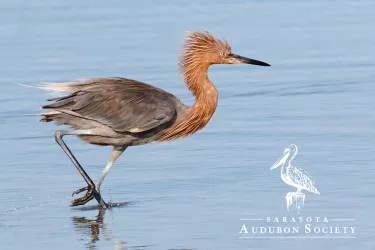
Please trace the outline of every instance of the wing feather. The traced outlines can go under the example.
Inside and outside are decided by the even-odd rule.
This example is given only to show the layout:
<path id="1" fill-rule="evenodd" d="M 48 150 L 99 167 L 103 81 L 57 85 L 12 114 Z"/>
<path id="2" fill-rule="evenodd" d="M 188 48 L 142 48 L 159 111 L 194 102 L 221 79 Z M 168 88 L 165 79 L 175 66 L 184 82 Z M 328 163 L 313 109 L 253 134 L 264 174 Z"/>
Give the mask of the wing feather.
<path id="1" fill-rule="evenodd" d="M 63 97 L 51 99 L 54 103 L 43 106 L 44 109 L 55 109 L 61 112 L 75 113 L 81 117 L 99 122 L 108 126 L 118 132 L 143 132 L 155 128 L 176 118 L 176 104 L 178 99 L 171 94 L 153 86 L 140 82 L 124 78 L 103 78 L 99 79 L 95 79 L 82 83 L 82 89 L 77 90 L 78 83 L 74 83 L 75 88 L 75 92 Z"/>
<path id="2" fill-rule="evenodd" d="M 312 192 L 315 190 L 316 190 L 315 183 L 309 173 L 302 169 L 298 168 L 295 167 L 291 172 L 292 172 L 291 174 L 293 178 L 292 178 L 294 183 L 301 186 L 305 187 L 308 190 Z"/>

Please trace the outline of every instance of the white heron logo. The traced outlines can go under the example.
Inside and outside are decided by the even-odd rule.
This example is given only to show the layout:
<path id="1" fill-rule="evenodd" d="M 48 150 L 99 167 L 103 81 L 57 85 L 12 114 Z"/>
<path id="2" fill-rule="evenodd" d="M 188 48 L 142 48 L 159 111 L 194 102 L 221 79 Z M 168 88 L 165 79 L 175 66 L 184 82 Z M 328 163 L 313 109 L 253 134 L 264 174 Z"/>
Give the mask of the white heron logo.
<path id="1" fill-rule="evenodd" d="M 307 172 L 302 169 L 297 168 L 292 166 L 291 162 L 295 157 L 297 155 L 298 149 L 295 144 L 291 144 L 289 147 L 285 148 L 283 156 L 278 160 L 274 164 L 271 168 L 271 170 L 281 166 L 281 178 L 284 182 L 290 186 L 297 188 L 297 192 L 291 192 L 287 193 L 286 197 L 287 209 L 289 210 L 294 202 L 298 211 L 304 205 L 305 195 L 301 190 L 305 190 L 319 195 L 320 194 L 316 187 L 314 182 L 311 177 Z"/>

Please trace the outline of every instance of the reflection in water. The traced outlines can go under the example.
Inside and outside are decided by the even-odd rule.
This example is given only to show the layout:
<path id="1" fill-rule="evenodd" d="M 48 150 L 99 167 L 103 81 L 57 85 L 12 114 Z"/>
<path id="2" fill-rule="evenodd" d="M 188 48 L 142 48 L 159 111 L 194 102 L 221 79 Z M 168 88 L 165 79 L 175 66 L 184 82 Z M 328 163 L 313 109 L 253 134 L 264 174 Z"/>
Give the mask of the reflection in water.
<path id="1" fill-rule="evenodd" d="M 93 206 L 88 206 L 76 208 L 76 210 L 86 211 L 93 210 L 98 210 L 98 215 L 93 219 L 89 219 L 86 217 L 80 217 L 76 216 L 72 217 L 72 221 L 75 229 L 78 235 L 85 236 L 79 240 L 87 240 L 88 236 L 88 243 L 86 243 L 87 249 L 99 249 L 98 244 L 101 239 L 100 235 L 103 235 L 105 241 L 112 241 L 115 250 L 123 250 L 127 249 L 136 250 L 144 250 L 149 249 L 148 246 L 129 246 L 125 247 L 126 241 L 118 240 L 110 229 L 107 228 L 108 224 L 104 224 L 105 212 L 112 209 L 106 209 L 98 205 Z M 129 202 L 124 202 L 120 203 L 112 204 L 112 207 L 118 207 L 127 206 L 133 203 Z M 193 250 L 190 248 L 179 248 L 177 249 L 173 248 L 167 250 Z"/>
<path id="2" fill-rule="evenodd" d="M 106 241 L 112 241 L 114 245 L 114 250 L 125 250 L 125 241 L 118 240 L 115 236 L 111 230 L 106 227 L 107 226 L 104 222 L 104 218 L 105 212 L 109 209 L 105 209 L 99 206 L 90 206 L 80 210 L 94 210 L 98 209 L 98 214 L 94 219 L 90 219 L 86 217 L 77 217 L 79 216 L 72 217 L 72 221 L 75 229 L 78 235 L 84 236 L 83 240 L 87 240 L 87 236 L 89 236 L 89 241 L 86 245 L 88 249 L 98 249 L 98 244 L 101 239 L 100 235 L 101 233 Z M 130 203 L 123 203 L 121 204 L 117 204 L 117 206 L 126 206 Z"/>
<path id="3" fill-rule="evenodd" d="M 78 234 L 89 235 L 91 236 L 91 239 L 89 243 L 87 243 L 87 248 L 90 249 L 95 249 L 96 247 L 96 242 L 99 241 L 99 234 L 101 229 L 102 231 L 104 227 L 103 220 L 105 212 L 105 209 L 99 209 L 99 213 L 98 214 L 94 220 L 89 219 L 85 217 L 72 217 L 73 223 Z"/>

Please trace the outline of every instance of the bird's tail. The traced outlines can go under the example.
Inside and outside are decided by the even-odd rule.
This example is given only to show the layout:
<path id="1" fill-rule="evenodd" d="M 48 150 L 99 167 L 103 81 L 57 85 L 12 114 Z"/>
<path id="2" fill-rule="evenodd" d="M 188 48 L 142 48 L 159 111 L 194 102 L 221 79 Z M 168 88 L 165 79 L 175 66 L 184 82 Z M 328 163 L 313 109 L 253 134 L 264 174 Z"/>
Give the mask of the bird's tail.
<path id="1" fill-rule="evenodd" d="M 70 93 L 78 91 L 96 82 L 97 79 L 93 78 L 94 79 L 86 79 L 78 80 L 73 82 L 53 83 L 43 83 L 39 85 L 35 86 L 26 85 L 17 83 L 19 85 L 25 87 L 43 89 L 41 90 L 56 92 L 70 92 Z"/>
<path id="2" fill-rule="evenodd" d="M 66 86 L 61 86 L 66 84 L 64 83 L 60 84 L 56 83 L 46 83 L 34 86 L 28 85 L 18 83 L 16 84 L 24 87 L 31 88 L 41 89 L 47 91 L 69 91 L 66 88 Z"/>
<path id="3" fill-rule="evenodd" d="M 40 121 L 43 122 L 57 121 L 62 117 L 62 113 L 58 110 L 60 107 L 72 102 L 70 97 L 76 92 L 91 86 L 98 82 L 98 79 L 92 78 L 93 79 L 82 80 L 78 80 L 74 82 L 56 83 L 46 83 L 35 86 L 26 85 L 22 84 L 17 84 L 24 87 L 41 89 L 46 91 L 57 92 L 67 92 L 70 94 L 63 96 L 59 96 L 51 98 L 47 99 L 47 101 L 54 101 L 53 103 L 42 106 L 42 109 L 49 109 L 51 111 L 38 114 L 34 114 L 32 115 L 42 116 Z"/>
<path id="4" fill-rule="evenodd" d="M 53 121 L 56 116 L 57 115 L 61 114 L 61 112 L 52 110 L 53 111 L 38 114 L 39 116 L 43 116 L 42 117 L 40 120 L 40 122 L 49 122 Z"/>
<path id="5" fill-rule="evenodd" d="M 78 82 L 68 82 L 64 83 L 46 83 L 34 86 L 17 83 L 19 85 L 24 87 L 40 89 L 47 91 L 58 92 L 72 92 L 76 91 L 78 86 L 76 85 L 81 85 L 84 83 Z M 35 114 L 25 114 L 28 116 L 42 116 L 41 120 L 39 121 L 44 122 L 48 122 L 53 121 L 55 117 L 62 113 L 56 110 L 50 110 L 52 111 Z M 61 98 L 62 97 L 58 97 L 54 98 L 50 98 L 46 101 L 53 101 Z M 41 109 L 49 108 L 48 105 L 44 105 Z"/>

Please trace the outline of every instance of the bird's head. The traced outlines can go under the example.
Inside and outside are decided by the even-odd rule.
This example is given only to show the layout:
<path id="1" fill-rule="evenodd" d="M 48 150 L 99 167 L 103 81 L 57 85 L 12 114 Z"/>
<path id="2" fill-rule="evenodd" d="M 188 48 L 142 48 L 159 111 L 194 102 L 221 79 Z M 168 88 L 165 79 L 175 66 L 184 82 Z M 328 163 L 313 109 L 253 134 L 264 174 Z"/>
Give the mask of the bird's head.
<path id="1" fill-rule="evenodd" d="M 285 164 L 289 157 L 290 157 L 290 160 L 294 158 L 296 155 L 298 151 L 298 149 L 296 145 L 295 144 L 291 144 L 286 148 L 285 149 L 282 156 L 272 165 L 271 170 L 276 168 L 280 166 Z"/>
<path id="2" fill-rule="evenodd" d="M 181 61 L 180 66 L 182 70 L 187 69 L 191 67 L 201 66 L 205 66 L 207 67 L 212 64 L 251 64 L 261 66 L 271 66 L 264 62 L 253 59 L 240 56 L 232 53 L 231 48 L 228 42 L 224 40 L 220 40 L 215 38 L 211 33 L 207 32 L 191 32 L 187 37 L 181 55 Z"/>

